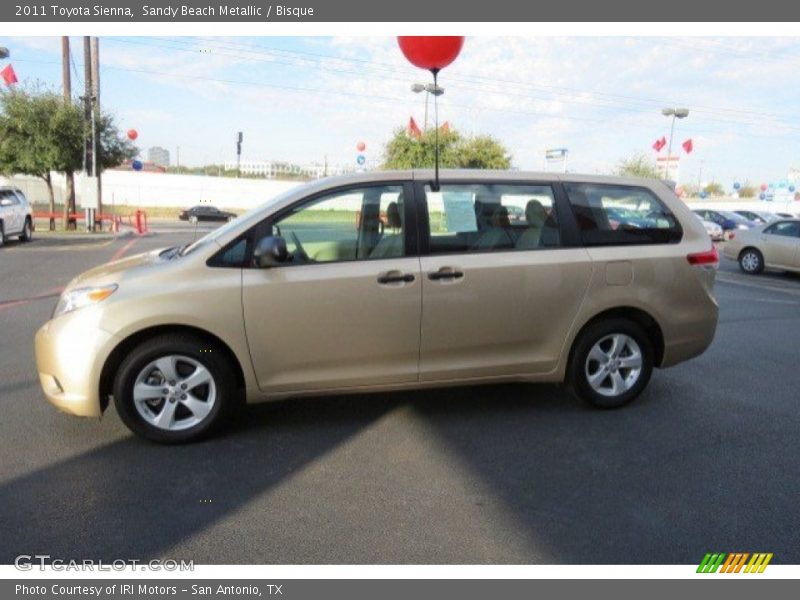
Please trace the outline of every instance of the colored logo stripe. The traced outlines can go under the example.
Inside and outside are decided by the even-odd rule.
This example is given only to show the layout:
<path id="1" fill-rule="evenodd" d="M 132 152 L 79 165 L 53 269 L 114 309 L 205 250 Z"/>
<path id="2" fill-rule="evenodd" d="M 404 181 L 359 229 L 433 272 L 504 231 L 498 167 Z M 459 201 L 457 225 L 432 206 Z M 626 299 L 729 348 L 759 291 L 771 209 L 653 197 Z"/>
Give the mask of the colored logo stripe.
<path id="1" fill-rule="evenodd" d="M 700 564 L 697 570 L 698 573 L 715 573 L 727 555 L 724 553 L 707 553 Z"/>
<path id="2" fill-rule="evenodd" d="M 699 573 L 738 573 L 743 571 L 745 573 L 763 573 L 773 556 L 772 553 L 725 553 L 707 553 L 696 570 Z"/>

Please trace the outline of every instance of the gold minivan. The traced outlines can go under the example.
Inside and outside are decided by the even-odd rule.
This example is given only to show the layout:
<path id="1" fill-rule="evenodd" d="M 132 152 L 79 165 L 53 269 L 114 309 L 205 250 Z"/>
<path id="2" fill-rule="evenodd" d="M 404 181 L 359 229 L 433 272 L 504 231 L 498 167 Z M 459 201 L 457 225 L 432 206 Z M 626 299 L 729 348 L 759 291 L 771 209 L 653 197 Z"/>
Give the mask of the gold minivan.
<path id="1" fill-rule="evenodd" d="M 36 334 L 36 360 L 42 387 L 48 400 L 65 412 L 88 417 L 100 417 L 112 398 L 122 419 L 133 432 L 160 442 L 187 442 L 212 432 L 242 403 L 289 397 L 515 381 L 568 382 L 577 395 L 599 408 L 619 407 L 636 398 L 648 383 L 653 367 L 667 367 L 701 354 L 713 340 L 719 310 L 712 294 L 718 256 L 699 220 L 662 181 L 608 177 L 483 171 L 443 171 L 437 185 L 430 171 L 367 172 L 299 186 L 189 245 L 145 253 L 97 267 L 75 278 L 64 291 L 50 320 Z"/>

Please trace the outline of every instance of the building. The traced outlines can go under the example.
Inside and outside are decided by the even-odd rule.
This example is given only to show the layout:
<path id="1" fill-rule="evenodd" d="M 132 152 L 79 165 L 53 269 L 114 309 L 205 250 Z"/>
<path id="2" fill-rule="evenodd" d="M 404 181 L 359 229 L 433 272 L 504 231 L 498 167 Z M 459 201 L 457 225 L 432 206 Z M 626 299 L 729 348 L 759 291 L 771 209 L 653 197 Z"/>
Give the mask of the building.
<path id="1" fill-rule="evenodd" d="M 328 165 L 317 163 L 312 163 L 305 165 L 299 165 L 284 161 L 263 160 L 259 161 L 248 161 L 242 160 L 239 166 L 242 175 L 260 176 L 268 179 L 272 179 L 289 176 L 317 179 L 326 176 L 339 175 L 354 171 L 356 168 L 348 168 L 338 165 Z M 223 168 L 227 171 L 237 171 L 237 161 L 226 161 Z"/>
<path id="2" fill-rule="evenodd" d="M 158 166 L 167 167 L 170 165 L 170 151 L 160 146 L 155 146 L 148 149 L 147 158 L 148 162 Z"/>

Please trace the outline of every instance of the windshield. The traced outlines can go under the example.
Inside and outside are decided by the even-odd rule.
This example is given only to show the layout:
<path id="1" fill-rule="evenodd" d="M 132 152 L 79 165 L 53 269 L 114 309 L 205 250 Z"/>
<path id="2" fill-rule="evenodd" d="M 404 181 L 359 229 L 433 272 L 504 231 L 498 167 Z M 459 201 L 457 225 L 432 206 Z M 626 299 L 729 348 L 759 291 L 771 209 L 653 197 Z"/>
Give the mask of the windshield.
<path id="1" fill-rule="evenodd" d="M 280 202 L 287 197 L 295 193 L 298 188 L 292 188 L 274 197 L 265 203 L 250 210 L 237 218 L 214 230 L 183 248 L 180 252 L 180 256 L 185 256 L 197 250 L 206 246 L 217 239 L 224 236 L 231 231 L 239 228 L 244 222 L 249 221 L 256 222 L 259 215 L 269 206 Z"/>

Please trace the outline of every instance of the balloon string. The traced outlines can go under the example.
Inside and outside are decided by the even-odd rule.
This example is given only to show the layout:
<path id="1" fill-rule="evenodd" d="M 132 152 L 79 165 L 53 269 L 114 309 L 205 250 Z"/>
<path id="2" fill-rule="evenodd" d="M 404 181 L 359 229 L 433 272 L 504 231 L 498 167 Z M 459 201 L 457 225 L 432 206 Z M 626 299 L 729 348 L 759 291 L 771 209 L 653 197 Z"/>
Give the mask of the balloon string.
<path id="1" fill-rule="evenodd" d="M 439 183 L 439 138 L 438 111 L 438 80 L 437 82 L 438 69 L 432 69 L 434 84 L 434 108 L 435 130 L 435 178 L 433 191 L 439 191 L 440 186 Z"/>

